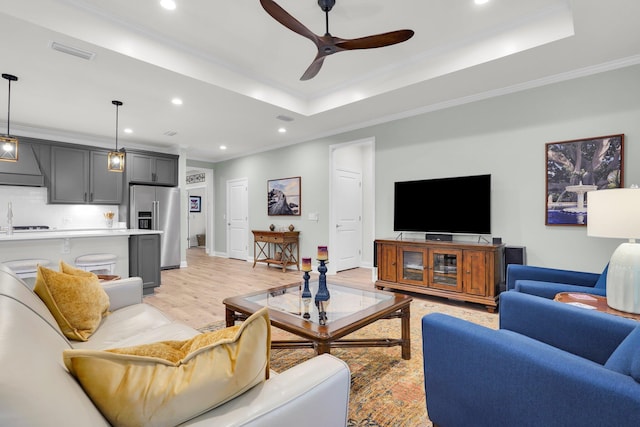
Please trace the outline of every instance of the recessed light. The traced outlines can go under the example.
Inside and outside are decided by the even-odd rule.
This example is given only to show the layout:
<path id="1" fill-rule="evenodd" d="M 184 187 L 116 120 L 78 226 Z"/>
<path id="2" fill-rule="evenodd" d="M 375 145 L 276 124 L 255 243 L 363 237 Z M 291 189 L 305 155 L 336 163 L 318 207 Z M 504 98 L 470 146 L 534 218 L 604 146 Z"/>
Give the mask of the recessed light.
<path id="1" fill-rule="evenodd" d="M 129 128 L 126 128 L 122 131 L 125 131 L 123 132 L 129 134 L 133 133 L 133 130 Z"/>
<path id="2" fill-rule="evenodd" d="M 287 132 L 286 128 L 281 127 L 281 128 L 278 129 L 278 132 L 281 133 L 285 133 Z"/>
<path id="3" fill-rule="evenodd" d="M 489 2 L 489 0 L 474 0 L 474 3 L 477 5 L 481 5 L 485 4 Z"/>
<path id="4" fill-rule="evenodd" d="M 160 3 L 160 5 L 164 8 L 168 10 L 174 10 L 176 9 L 176 5 L 175 1 L 171 0 L 161 0 Z"/>
<path id="5" fill-rule="evenodd" d="M 226 150 L 227 148 L 228 147 L 224 145 L 220 145 L 219 148 L 221 150 Z"/>
<path id="6" fill-rule="evenodd" d="M 179 98 L 173 98 L 171 102 L 175 105 L 182 105 L 183 103 L 183 101 Z"/>

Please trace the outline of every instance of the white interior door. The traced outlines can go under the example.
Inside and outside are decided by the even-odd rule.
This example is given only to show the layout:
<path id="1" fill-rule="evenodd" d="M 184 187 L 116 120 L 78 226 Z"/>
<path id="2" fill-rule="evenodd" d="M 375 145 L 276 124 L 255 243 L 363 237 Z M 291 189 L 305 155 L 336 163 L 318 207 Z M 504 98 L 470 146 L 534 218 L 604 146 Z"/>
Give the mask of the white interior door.
<path id="1" fill-rule="evenodd" d="M 229 258 L 239 259 L 247 261 L 248 257 L 248 179 L 228 180 L 227 183 L 227 251 Z"/>
<path id="2" fill-rule="evenodd" d="M 348 269 L 360 267 L 361 261 L 362 227 L 362 180 L 361 173 L 350 171 L 337 169 L 335 172 L 334 180 L 335 204 L 334 202 L 336 229 L 336 271 L 340 271 Z"/>

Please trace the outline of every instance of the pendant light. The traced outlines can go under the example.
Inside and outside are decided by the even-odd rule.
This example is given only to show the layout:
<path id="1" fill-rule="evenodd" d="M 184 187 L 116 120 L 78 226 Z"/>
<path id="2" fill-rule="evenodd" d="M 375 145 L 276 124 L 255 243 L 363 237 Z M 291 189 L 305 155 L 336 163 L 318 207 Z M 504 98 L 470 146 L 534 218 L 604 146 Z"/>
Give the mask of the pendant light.
<path id="1" fill-rule="evenodd" d="M 116 106 L 116 122 L 115 151 L 110 151 L 108 154 L 108 171 L 115 172 L 123 172 L 125 163 L 125 152 L 124 148 L 118 150 L 118 108 L 124 104 L 120 101 L 114 100 L 113 99 L 112 104 Z"/>
<path id="2" fill-rule="evenodd" d="M 16 76 L 9 74 L 2 74 L 2 78 L 8 80 L 9 87 L 8 94 L 7 128 L 7 132 L 6 135 L 0 135 L 0 161 L 18 162 L 18 139 L 10 136 L 10 113 L 11 91 L 11 82 L 19 80 Z"/>

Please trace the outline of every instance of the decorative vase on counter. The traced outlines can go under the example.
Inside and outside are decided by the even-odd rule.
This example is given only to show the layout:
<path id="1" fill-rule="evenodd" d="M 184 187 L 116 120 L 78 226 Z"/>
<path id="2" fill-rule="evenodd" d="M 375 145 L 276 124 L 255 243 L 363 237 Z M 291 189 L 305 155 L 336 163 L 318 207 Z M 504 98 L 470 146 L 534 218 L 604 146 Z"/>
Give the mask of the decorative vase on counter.
<path id="1" fill-rule="evenodd" d="M 115 215 L 114 212 L 110 211 L 106 212 L 105 211 L 104 215 L 106 223 L 107 228 L 112 228 L 113 226 L 113 219 Z"/>
<path id="2" fill-rule="evenodd" d="M 270 231 L 274 231 L 275 229 L 275 225 L 273 224 L 272 223 L 269 227 Z"/>
<path id="3" fill-rule="evenodd" d="M 292 231 L 290 232 L 294 231 L 295 228 L 293 224 L 292 224 L 290 225 L 289 225 L 288 229 L 290 230 L 288 231 Z"/>

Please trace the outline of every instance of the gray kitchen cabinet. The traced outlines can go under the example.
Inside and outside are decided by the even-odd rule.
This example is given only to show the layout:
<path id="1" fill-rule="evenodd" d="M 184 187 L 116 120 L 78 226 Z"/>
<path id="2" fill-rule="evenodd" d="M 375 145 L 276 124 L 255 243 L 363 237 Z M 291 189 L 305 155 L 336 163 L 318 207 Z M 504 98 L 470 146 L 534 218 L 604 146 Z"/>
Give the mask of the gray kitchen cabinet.
<path id="1" fill-rule="evenodd" d="M 104 150 L 91 150 L 84 148 L 77 148 L 66 146 L 51 146 L 51 173 L 49 197 L 49 203 L 100 204 L 120 204 L 122 197 L 122 173 L 107 171 L 107 158 L 108 152 Z"/>
<path id="2" fill-rule="evenodd" d="M 49 193 L 49 203 L 86 203 L 88 198 L 87 179 L 89 171 L 88 152 L 87 150 L 76 148 L 52 146 L 51 155 L 51 187 Z"/>
<path id="3" fill-rule="evenodd" d="M 125 163 L 128 175 L 128 179 L 129 183 L 160 185 L 167 186 L 178 186 L 178 157 L 172 155 L 162 156 L 149 153 L 141 153 L 129 152 Z"/>
<path id="4" fill-rule="evenodd" d="M 150 294 L 154 292 L 154 288 L 160 286 L 161 282 L 161 249 L 160 234 L 146 234 L 142 235 L 132 235 L 129 239 L 129 277 L 141 277 L 143 281 L 143 294 Z"/>
<path id="5" fill-rule="evenodd" d="M 98 151 L 92 150 L 90 153 L 90 178 L 89 182 L 90 188 L 90 203 L 97 204 L 120 204 L 122 200 L 123 173 L 119 172 L 112 172 L 107 169 L 108 159 L 108 151 Z"/>

